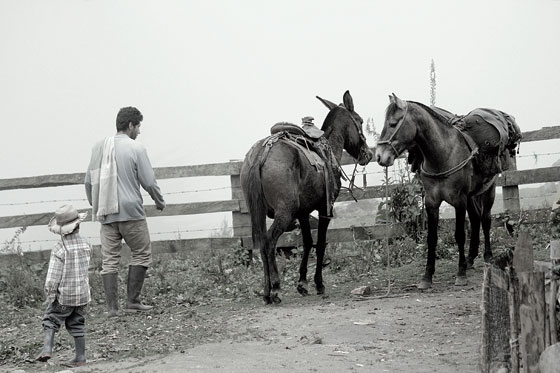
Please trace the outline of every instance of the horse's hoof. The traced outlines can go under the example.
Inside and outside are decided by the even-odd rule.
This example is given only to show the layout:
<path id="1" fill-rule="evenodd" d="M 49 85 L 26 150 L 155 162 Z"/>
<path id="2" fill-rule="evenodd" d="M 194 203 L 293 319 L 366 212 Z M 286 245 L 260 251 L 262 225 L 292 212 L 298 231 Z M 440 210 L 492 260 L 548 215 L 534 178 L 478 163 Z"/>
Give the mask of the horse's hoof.
<path id="1" fill-rule="evenodd" d="M 427 280 L 423 278 L 423 280 L 422 278 L 418 284 L 417 283 L 417 287 L 419 290 L 423 290 L 430 289 L 432 286 L 432 282 Z"/>
<path id="2" fill-rule="evenodd" d="M 273 303 L 275 304 L 279 304 L 281 303 L 281 299 L 276 295 L 275 294 L 272 298 Z"/>
<path id="3" fill-rule="evenodd" d="M 272 298 L 269 296 L 263 296 L 263 300 L 266 306 L 267 305 L 272 304 Z"/>
<path id="4" fill-rule="evenodd" d="M 317 287 L 317 295 L 323 295 L 325 292 L 325 287 L 323 286 L 319 286 L 321 287 Z"/>
<path id="5" fill-rule="evenodd" d="M 474 259 L 469 257 L 468 259 L 467 257 L 466 264 L 466 268 L 468 269 L 472 269 L 474 266 Z"/>
<path id="6" fill-rule="evenodd" d="M 485 264 L 486 263 L 491 263 L 493 257 L 490 253 L 489 255 L 485 254 L 484 257 Z"/>
<path id="7" fill-rule="evenodd" d="M 309 294 L 307 289 L 305 285 L 299 284 L 298 283 L 297 290 L 302 296 L 308 296 Z"/>
<path id="8" fill-rule="evenodd" d="M 468 284 L 467 277 L 465 276 L 458 276 L 456 277 L 455 286 L 466 286 Z"/>

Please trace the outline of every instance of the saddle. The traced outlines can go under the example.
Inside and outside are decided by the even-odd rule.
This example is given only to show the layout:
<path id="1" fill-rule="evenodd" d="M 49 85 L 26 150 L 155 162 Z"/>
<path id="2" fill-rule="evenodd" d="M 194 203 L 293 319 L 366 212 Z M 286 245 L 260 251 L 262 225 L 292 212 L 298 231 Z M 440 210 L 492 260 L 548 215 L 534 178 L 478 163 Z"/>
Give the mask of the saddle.
<path id="1" fill-rule="evenodd" d="M 294 135 L 307 137 L 313 141 L 316 141 L 320 139 L 324 133 L 322 130 L 320 130 L 314 126 L 306 126 L 300 127 L 296 125 L 290 123 L 284 122 L 279 122 L 272 126 L 270 131 L 272 136 L 276 133 L 285 131 Z"/>
<path id="2" fill-rule="evenodd" d="M 520 130 L 513 117 L 499 110 L 483 108 L 477 108 L 463 116 L 458 116 L 451 120 L 451 124 L 455 126 L 461 131 L 470 136 L 479 147 L 479 153 L 474 159 L 475 167 L 484 175 L 495 175 L 511 168 L 512 164 L 511 158 L 515 156 L 515 148 L 519 145 L 522 135 Z"/>
<path id="3" fill-rule="evenodd" d="M 270 131 L 272 135 L 264 142 L 275 142 L 279 140 L 284 140 L 287 144 L 296 148 L 303 153 L 312 166 L 314 166 L 318 171 L 323 168 L 327 162 L 323 154 L 322 147 L 319 140 L 311 137 L 305 132 L 303 128 L 293 124 L 284 122 L 280 122 L 272 126 Z"/>
<path id="4" fill-rule="evenodd" d="M 271 147 L 277 142 L 282 142 L 298 150 L 318 172 L 322 172 L 324 176 L 327 200 L 327 216 L 331 218 L 335 199 L 336 199 L 335 191 L 338 184 L 335 177 L 336 163 L 334 155 L 326 138 L 321 136 L 317 137 L 318 133 L 318 129 L 310 133 L 297 125 L 285 122 L 280 122 L 272 126 L 270 131 L 271 135 L 263 140 L 262 145 L 265 149 L 260 160 L 261 165 L 263 164 Z"/>

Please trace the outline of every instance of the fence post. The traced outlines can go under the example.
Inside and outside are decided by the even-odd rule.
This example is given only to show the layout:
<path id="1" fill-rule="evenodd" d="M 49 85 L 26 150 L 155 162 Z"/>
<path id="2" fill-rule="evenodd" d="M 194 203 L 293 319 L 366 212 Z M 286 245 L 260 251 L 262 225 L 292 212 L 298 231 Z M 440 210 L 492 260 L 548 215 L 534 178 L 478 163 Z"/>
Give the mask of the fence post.
<path id="1" fill-rule="evenodd" d="M 509 283 L 508 296 L 508 302 L 510 322 L 511 367 L 511 373 L 520 373 L 520 354 L 519 333 L 520 329 L 519 308 L 519 284 L 514 268 L 509 267 L 507 271 L 507 275 Z"/>
<path id="2" fill-rule="evenodd" d="M 544 282 L 544 272 L 522 272 L 518 274 L 520 293 L 520 323 L 521 327 L 520 342 L 522 353 L 523 367 L 523 372 L 530 373 L 535 373 L 539 371 L 538 366 L 539 357 L 546 347 L 545 343 L 546 317 Z"/>
<path id="3" fill-rule="evenodd" d="M 510 344 L 510 330 L 511 316 L 509 313 L 508 293 L 509 287 L 509 280 L 507 274 L 500 269 L 490 264 L 485 264 L 483 279 L 483 299 L 481 308 L 482 318 L 482 334 L 481 353 L 482 373 L 488 373 L 495 372 L 500 367 L 508 367 L 512 356 Z"/>
<path id="4" fill-rule="evenodd" d="M 502 187 L 503 201 L 504 211 L 516 212 L 520 211 L 519 187 L 516 185 L 511 186 L 506 186 Z M 510 158 L 511 162 L 509 170 L 512 171 L 517 171 L 516 162 L 516 157 L 514 156 Z"/>
<path id="5" fill-rule="evenodd" d="M 246 204 L 244 200 L 244 196 L 241 187 L 240 179 L 240 175 L 231 175 L 230 178 L 232 199 L 238 199 L 240 202 L 240 212 L 232 212 L 233 236 L 240 238 L 244 236 L 251 236 L 251 231 L 250 216 L 247 211 Z"/>
<path id="6" fill-rule="evenodd" d="M 556 306 L 558 302 L 558 279 L 554 272 L 560 263 L 560 241 L 556 240 L 550 241 L 550 257 L 552 261 L 553 276 L 551 276 L 550 288 L 549 303 L 549 318 L 550 340 L 551 345 L 558 343 L 558 327 L 556 313 Z"/>

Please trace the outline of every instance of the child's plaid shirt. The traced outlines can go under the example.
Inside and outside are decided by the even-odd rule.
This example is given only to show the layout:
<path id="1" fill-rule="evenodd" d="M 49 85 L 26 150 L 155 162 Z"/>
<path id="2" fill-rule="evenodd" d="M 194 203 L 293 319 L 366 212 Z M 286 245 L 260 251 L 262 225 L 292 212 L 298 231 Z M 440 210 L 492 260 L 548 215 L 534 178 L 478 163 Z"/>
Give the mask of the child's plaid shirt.
<path id="1" fill-rule="evenodd" d="M 45 290 L 48 302 L 52 302 L 57 298 L 59 304 L 67 306 L 79 306 L 87 304 L 90 300 L 90 292 L 88 276 L 88 270 L 91 254 L 91 245 L 86 239 L 81 237 L 78 233 L 73 233 L 63 237 L 61 241 L 52 249 L 51 254 L 48 271 L 45 283 Z"/>

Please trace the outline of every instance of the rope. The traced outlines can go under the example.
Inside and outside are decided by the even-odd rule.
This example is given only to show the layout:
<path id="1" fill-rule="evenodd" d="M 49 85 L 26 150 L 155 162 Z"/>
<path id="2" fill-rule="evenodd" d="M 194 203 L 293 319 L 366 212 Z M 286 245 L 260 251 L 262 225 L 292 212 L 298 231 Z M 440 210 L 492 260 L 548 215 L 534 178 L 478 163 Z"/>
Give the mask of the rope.
<path id="1" fill-rule="evenodd" d="M 387 290 L 385 294 L 378 296 L 364 296 L 357 299 L 359 300 L 372 300 L 393 297 L 405 297 L 406 295 L 396 295 L 391 294 L 391 269 L 390 252 L 388 239 L 389 237 L 389 226 L 388 219 L 385 219 L 386 234 L 385 235 L 384 241 L 386 249 L 387 261 L 387 267 L 386 271 L 387 281 Z M 389 193 L 388 188 L 388 167 L 385 167 L 385 195 L 384 200 L 385 204 L 388 200 Z"/>
<path id="2" fill-rule="evenodd" d="M 388 219 L 386 219 L 385 224 L 386 229 L 385 230 L 385 240 L 384 238 L 386 248 L 387 262 L 387 268 L 386 272 L 387 278 L 387 291 L 385 295 L 380 297 L 380 298 L 388 296 L 391 292 L 391 267 L 390 252 L 388 239 L 389 235 L 389 226 Z M 388 167 L 385 167 L 385 176 L 386 180 L 385 187 L 385 203 L 387 203 L 388 199 Z"/>
<path id="3" fill-rule="evenodd" d="M 363 191 L 363 189 L 357 186 L 354 182 L 357 169 L 358 161 L 359 160 L 356 160 L 354 165 L 354 169 L 352 173 L 352 177 L 350 179 L 336 158 L 335 159 L 337 162 L 338 168 L 341 173 L 341 175 L 342 179 L 349 182 L 349 187 L 342 186 L 341 189 L 346 189 L 354 200 L 356 202 L 358 202 L 357 198 L 354 196 L 353 191 L 354 188 Z"/>

